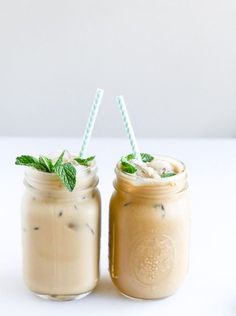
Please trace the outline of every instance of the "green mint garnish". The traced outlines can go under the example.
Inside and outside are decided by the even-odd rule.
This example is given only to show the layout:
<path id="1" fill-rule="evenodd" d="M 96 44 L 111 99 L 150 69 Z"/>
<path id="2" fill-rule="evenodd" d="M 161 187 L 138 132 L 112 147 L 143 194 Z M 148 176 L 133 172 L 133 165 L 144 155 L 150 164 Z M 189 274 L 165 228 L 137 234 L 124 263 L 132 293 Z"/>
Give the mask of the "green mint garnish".
<path id="1" fill-rule="evenodd" d="M 122 157 L 121 160 L 121 167 L 122 171 L 133 174 L 134 173 L 137 171 L 137 168 L 130 163 L 129 163 L 127 158 L 126 157 Z"/>
<path id="2" fill-rule="evenodd" d="M 15 164 L 18 165 L 22 165 L 32 167 L 40 171 L 48 172 L 47 171 L 47 167 L 39 161 L 40 160 L 36 158 L 28 155 L 23 155 L 21 156 L 16 158 Z"/>
<path id="3" fill-rule="evenodd" d="M 62 182 L 70 192 L 73 191 L 74 188 L 76 183 L 76 170 L 74 166 L 70 163 L 65 163 L 63 164 L 57 164 L 54 169 L 55 174 L 59 177 Z"/>
<path id="4" fill-rule="evenodd" d="M 130 154 L 126 155 L 128 156 L 123 157 L 129 161 L 133 159 L 135 159 L 135 155 L 132 153 Z"/>
<path id="5" fill-rule="evenodd" d="M 23 155 L 19 157 L 16 158 L 15 164 L 18 165 L 22 165 L 35 168 L 37 170 L 49 173 L 54 173 L 58 176 L 61 181 L 70 192 L 73 191 L 74 188 L 76 184 L 76 170 L 74 166 L 70 162 L 64 163 L 63 164 L 63 159 L 65 151 L 63 151 L 55 163 L 54 165 L 52 161 L 52 160 L 44 156 L 40 156 L 38 159 L 34 157 L 27 155 Z"/>
<path id="6" fill-rule="evenodd" d="M 130 163 L 130 159 L 131 160 L 136 158 L 134 154 L 132 153 L 126 156 L 121 158 L 121 167 L 122 171 L 133 174 L 134 173 L 138 170 L 137 169 L 134 165 Z M 141 157 L 143 162 L 145 163 L 150 162 L 155 158 L 149 154 L 145 153 L 141 153 Z"/>
<path id="7" fill-rule="evenodd" d="M 141 153 L 141 157 L 143 162 L 145 163 L 150 162 L 154 159 L 154 157 L 147 153 Z"/>
<path id="8" fill-rule="evenodd" d="M 62 164 L 65 151 L 66 150 L 64 150 L 59 157 L 55 163 L 54 168 L 55 168 L 61 165 Z"/>
<path id="9" fill-rule="evenodd" d="M 151 162 L 154 158 L 154 157 L 147 153 L 140 153 L 142 160 L 144 163 Z M 132 153 L 130 154 L 125 157 L 128 161 L 134 159 L 135 159 L 135 155 Z"/>
<path id="10" fill-rule="evenodd" d="M 81 165 L 88 166 L 90 166 L 90 163 L 93 159 L 94 161 L 95 156 L 90 156 L 90 157 L 83 159 L 78 157 L 73 159 Z"/>
<path id="11" fill-rule="evenodd" d="M 49 171 L 49 173 L 53 172 L 53 165 L 52 160 L 44 156 L 40 156 L 39 159 L 39 163 L 45 167 L 48 173 Z"/>
<path id="12" fill-rule="evenodd" d="M 176 173 L 172 172 L 168 172 L 161 174 L 161 178 L 171 177 L 172 176 L 176 175 Z"/>

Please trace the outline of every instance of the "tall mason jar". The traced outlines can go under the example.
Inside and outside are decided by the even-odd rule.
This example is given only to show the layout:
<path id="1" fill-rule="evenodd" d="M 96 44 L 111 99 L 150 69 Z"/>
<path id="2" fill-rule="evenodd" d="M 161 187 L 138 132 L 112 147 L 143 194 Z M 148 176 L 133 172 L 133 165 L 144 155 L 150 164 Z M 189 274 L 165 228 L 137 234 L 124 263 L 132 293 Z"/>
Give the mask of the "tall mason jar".
<path id="1" fill-rule="evenodd" d="M 101 205 L 99 192 L 97 188 L 98 181 L 96 165 L 95 165 L 78 172 L 77 181 L 74 191 L 70 193 L 63 185 L 55 174 L 41 172 L 30 168 L 26 171 L 24 182 L 26 189 L 22 202 L 22 231 L 23 253 L 23 274 L 26 285 L 33 292 L 41 297 L 56 300 L 69 300 L 83 297 L 88 294 L 96 287 L 99 277 L 100 220 Z"/>
<path id="2" fill-rule="evenodd" d="M 116 170 L 116 178 L 114 182 L 115 191 L 112 196 L 110 202 L 109 231 L 109 265 L 110 275 L 114 284 L 122 294 L 132 298 L 147 299 L 157 299 L 169 296 L 175 292 L 182 282 L 188 269 L 190 226 L 190 207 L 188 193 L 188 188 L 186 171 L 183 163 L 174 159 L 165 157 L 165 159 L 175 165 L 180 172 L 176 175 L 166 178 L 162 178 L 158 181 L 149 180 L 145 181 L 132 174 L 122 172 L 118 163 Z"/>

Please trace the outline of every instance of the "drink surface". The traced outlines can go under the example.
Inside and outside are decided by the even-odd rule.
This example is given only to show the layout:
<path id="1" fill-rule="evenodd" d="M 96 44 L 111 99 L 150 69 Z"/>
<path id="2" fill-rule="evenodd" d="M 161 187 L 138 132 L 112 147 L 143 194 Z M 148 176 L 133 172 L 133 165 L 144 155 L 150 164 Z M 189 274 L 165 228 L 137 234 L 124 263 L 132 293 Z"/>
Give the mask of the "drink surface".
<path id="1" fill-rule="evenodd" d="M 175 175 L 180 173 L 184 171 L 184 167 L 183 163 L 172 158 L 163 156 L 158 156 L 154 157 L 149 155 L 150 157 L 150 161 L 140 161 L 134 158 L 130 159 L 129 160 L 130 163 L 135 166 L 136 170 L 135 175 L 138 178 L 148 179 L 159 180 L 163 178 Z M 118 164 L 118 168 L 122 170 L 122 168 L 121 164 Z"/>
<path id="2" fill-rule="evenodd" d="M 155 166 L 147 165 L 148 171 L 139 168 L 135 174 L 125 174 L 118 163 L 116 170 L 117 178 L 114 183 L 115 191 L 111 198 L 110 204 L 109 255 L 110 274 L 114 283 L 121 293 L 135 298 L 150 299 L 155 299 L 168 296 L 175 292 L 183 280 L 188 268 L 189 237 L 190 229 L 190 212 L 185 169 L 182 163 L 172 158 L 162 157 L 155 160 Z M 161 179 L 161 169 L 158 161 L 162 160 L 162 166 L 170 171 L 174 172 L 176 175 Z"/>

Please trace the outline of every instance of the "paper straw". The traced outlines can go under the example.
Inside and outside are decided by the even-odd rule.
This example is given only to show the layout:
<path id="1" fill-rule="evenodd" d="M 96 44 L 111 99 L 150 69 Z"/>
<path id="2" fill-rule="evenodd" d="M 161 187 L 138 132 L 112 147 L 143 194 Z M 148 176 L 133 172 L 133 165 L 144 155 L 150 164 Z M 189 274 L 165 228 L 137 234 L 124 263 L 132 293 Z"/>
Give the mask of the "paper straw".
<path id="1" fill-rule="evenodd" d="M 122 118 L 126 131 L 128 137 L 132 150 L 132 151 L 136 158 L 137 159 L 140 161 L 142 161 L 140 153 L 136 140 L 134 133 L 129 117 L 126 107 L 123 97 L 124 96 L 117 96 L 116 99 L 117 104 L 119 108 Z"/>
<path id="2" fill-rule="evenodd" d="M 87 148 L 90 140 L 94 125 L 101 102 L 103 95 L 104 91 L 101 89 L 97 89 L 93 102 L 89 115 L 86 127 L 84 132 L 81 149 L 79 154 L 80 158 L 84 158 L 87 151 Z"/>

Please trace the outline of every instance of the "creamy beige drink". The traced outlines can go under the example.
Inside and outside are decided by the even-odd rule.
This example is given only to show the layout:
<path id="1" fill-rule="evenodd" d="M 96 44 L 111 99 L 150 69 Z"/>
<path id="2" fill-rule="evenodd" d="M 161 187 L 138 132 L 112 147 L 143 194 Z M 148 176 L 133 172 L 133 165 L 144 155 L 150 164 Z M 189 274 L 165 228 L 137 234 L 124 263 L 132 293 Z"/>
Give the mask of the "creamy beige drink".
<path id="1" fill-rule="evenodd" d="M 22 225 L 23 247 L 23 271 L 25 281 L 29 289 L 40 296 L 58 300 L 67 300 L 84 296 L 93 290 L 98 282 L 99 274 L 99 254 L 100 232 L 100 195 L 97 189 L 98 178 L 96 174 L 96 167 L 94 163 L 89 167 L 78 166 L 76 184 L 73 192 L 69 192 L 61 182 L 56 174 L 42 172 L 29 167 L 25 174 L 25 182 L 26 190 L 22 204 Z"/>
<path id="2" fill-rule="evenodd" d="M 188 268 L 190 221 L 190 209 L 187 188 L 187 178 L 184 165 L 180 162 L 171 158 L 159 156 L 151 161 L 145 163 L 134 160 L 130 161 L 136 170 L 128 169 L 132 174 L 124 171 L 124 167 L 128 168 L 125 162 L 123 166 L 119 163 L 116 168 L 117 177 L 114 183 L 115 191 L 111 198 L 110 204 L 109 259 L 110 274 L 114 283 L 121 293 L 133 298 L 148 299 L 156 299 L 165 297 L 174 293 L 183 280 Z"/>

